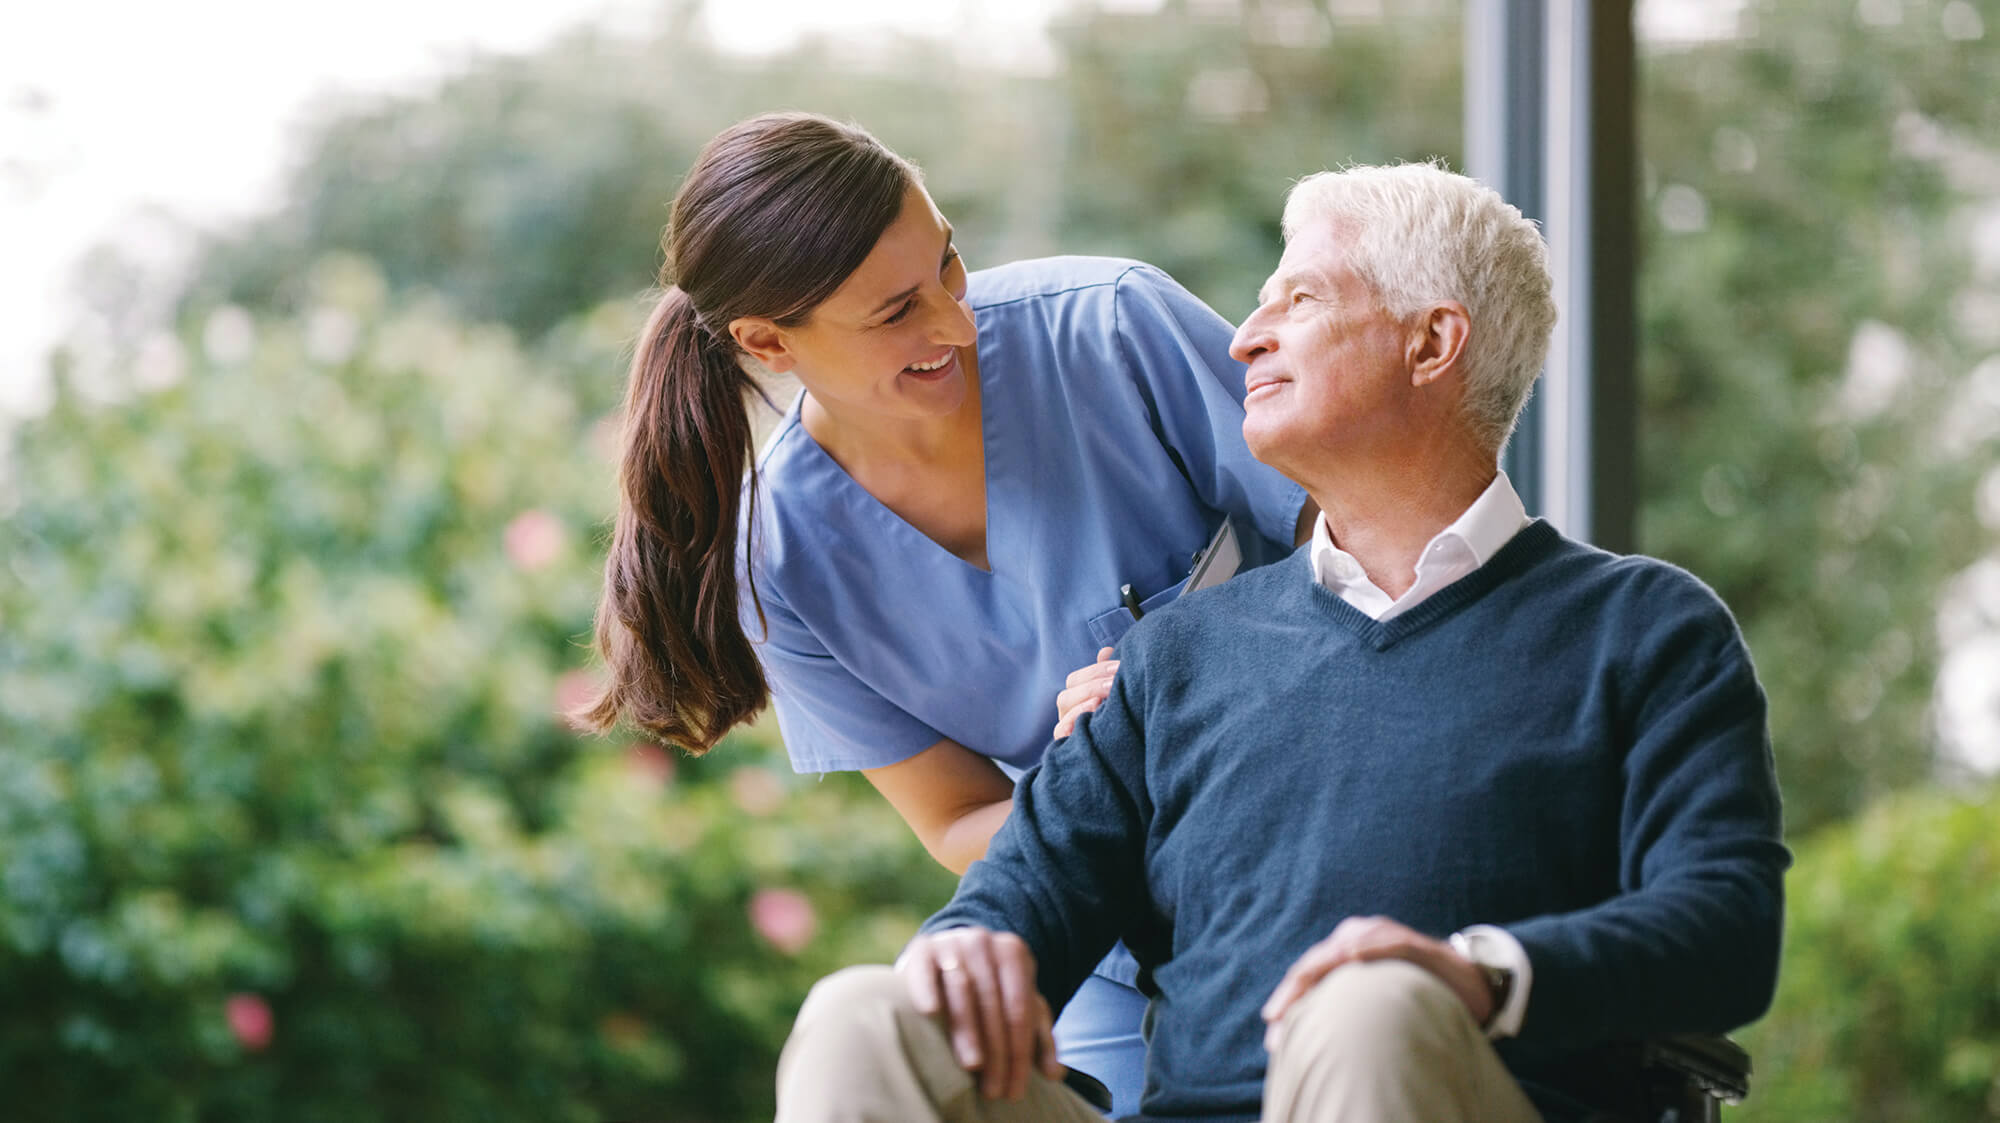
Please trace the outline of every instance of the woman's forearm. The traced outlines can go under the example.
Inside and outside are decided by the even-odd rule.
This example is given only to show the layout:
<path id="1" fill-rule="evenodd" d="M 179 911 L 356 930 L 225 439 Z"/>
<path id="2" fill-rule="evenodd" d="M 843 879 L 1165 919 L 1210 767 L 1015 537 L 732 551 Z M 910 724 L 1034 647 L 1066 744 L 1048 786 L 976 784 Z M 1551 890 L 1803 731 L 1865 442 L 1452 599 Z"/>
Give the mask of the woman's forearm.
<path id="1" fill-rule="evenodd" d="M 943 866 L 960 874 L 984 854 L 991 839 L 1011 809 L 1013 784 L 992 760 L 972 752 L 953 740 L 944 739 L 904 762 L 862 772 L 905 820 L 928 852 Z"/>
<path id="2" fill-rule="evenodd" d="M 927 851 L 941 864 L 961 876 L 972 862 L 983 857 L 993 836 L 1000 827 L 1011 809 L 1011 798 L 978 806 L 958 817 L 937 834 L 936 840 L 924 839 Z"/>

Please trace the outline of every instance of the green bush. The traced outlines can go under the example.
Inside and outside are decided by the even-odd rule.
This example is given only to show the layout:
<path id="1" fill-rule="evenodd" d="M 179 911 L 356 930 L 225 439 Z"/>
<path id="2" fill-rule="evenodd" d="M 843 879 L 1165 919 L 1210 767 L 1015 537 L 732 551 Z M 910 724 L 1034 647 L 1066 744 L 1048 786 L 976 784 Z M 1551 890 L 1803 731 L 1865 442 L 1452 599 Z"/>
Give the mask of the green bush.
<path id="1" fill-rule="evenodd" d="M 2000 1120 L 2000 792 L 1989 790 L 1976 798 L 1933 793 L 1900 796 L 1801 845 L 1788 888 L 1788 930 L 1779 993 L 1771 1015 L 1742 1037 L 1756 1068 L 1752 1094 L 1737 1116 L 1744 1122 L 1866 1120 L 1948 1123 Z"/>
<path id="2" fill-rule="evenodd" d="M 92 393 L 64 376 L 50 412 L 15 431 L 0 469 L 0 1079 L 8 1120 L 768 1119 L 774 1051 L 809 981 L 842 962 L 888 956 L 950 886 L 865 783 L 796 781 L 755 731 L 694 762 L 650 746 L 572 736 L 554 714 L 579 688 L 612 478 L 605 424 L 578 407 L 618 377 L 621 316 L 578 323 L 549 359 L 525 355 L 503 330 L 464 326 L 422 298 L 391 301 L 372 266 L 335 258 L 318 269 L 297 318 L 259 320 L 225 307 L 178 341 L 156 340 Z"/>

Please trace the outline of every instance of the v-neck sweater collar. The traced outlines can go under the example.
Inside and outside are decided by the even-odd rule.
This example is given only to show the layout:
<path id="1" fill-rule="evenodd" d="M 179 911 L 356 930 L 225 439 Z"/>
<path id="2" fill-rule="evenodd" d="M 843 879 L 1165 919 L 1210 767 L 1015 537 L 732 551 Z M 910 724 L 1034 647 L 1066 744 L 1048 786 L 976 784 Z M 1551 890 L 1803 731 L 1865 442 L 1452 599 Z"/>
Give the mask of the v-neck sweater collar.
<path id="1" fill-rule="evenodd" d="M 1560 535 L 1548 521 L 1537 518 L 1505 544 L 1491 559 L 1468 575 L 1439 590 L 1408 611 L 1385 622 L 1375 620 L 1314 579 L 1309 546 L 1295 553 L 1294 563 L 1304 567 L 1303 583 L 1309 586 L 1310 603 L 1332 623 L 1353 633 L 1359 641 L 1380 652 L 1448 617 L 1480 599 L 1499 584 L 1524 572 L 1548 556 L 1560 540 Z"/>

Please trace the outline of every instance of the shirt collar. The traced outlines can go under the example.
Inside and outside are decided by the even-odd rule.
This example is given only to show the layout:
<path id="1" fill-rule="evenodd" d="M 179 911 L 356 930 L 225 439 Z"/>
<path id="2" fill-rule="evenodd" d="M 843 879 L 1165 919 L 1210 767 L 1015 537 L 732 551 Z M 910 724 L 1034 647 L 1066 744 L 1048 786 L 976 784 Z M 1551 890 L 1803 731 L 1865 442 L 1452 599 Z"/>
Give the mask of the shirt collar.
<path id="1" fill-rule="evenodd" d="M 1498 470 L 1493 481 L 1460 517 L 1437 536 L 1456 535 L 1472 552 L 1476 567 L 1484 565 L 1522 529 L 1530 522 L 1523 504 L 1506 473 Z"/>
<path id="2" fill-rule="evenodd" d="M 1520 498 L 1505 471 L 1499 471 L 1482 493 L 1460 516 L 1431 539 L 1420 556 L 1416 567 L 1420 575 L 1433 560 L 1442 556 L 1470 554 L 1470 565 L 1464 567 L 1466 573 L 1483 565 L 1531 521 Z M 1311 558 L 1314 580 L 1336 591 L 1368 580 L 1357 561 L 1333 543 L 1324 511 L 1316 518 L 1312 538 Z"/>

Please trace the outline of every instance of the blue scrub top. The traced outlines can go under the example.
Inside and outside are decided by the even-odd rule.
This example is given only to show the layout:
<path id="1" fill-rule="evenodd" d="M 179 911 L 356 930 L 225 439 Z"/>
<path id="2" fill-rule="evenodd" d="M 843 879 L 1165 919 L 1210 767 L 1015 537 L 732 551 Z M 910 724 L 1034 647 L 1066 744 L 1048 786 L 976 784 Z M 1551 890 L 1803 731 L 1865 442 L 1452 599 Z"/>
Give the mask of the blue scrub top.
<path id="1" fill-rule="evenodd" d="M 1243 366 L 1227 356 L 1231 326 L 1161 271 L 1135 261 L 1062 256 L 971 273 L 967 297 L 975 315 L 986 473 L 988 572 L 953 555 L 866 493 L 804 430 L 795 401 L 759 456 L 755 543 L 739 564 L 753 565 L 769 631 L 767 639 L 749 596 L 740 598 L 742 620 L 763 662 L 785 745 L 798 772 L 862 770 L 898 763 L 949 737 L 1017 774 L 1036 763 L 1051 743 L 1057 693 L 1068 676 L 1131 626 L 1119 589 L 1130 582 L 1149 612 L 1175 598 L 1192 560 L 1225 516 L 1234 516 L 1248 567 L 1289 555 L 1304 490 L 1251 458 L 1242 438 Z"/>

